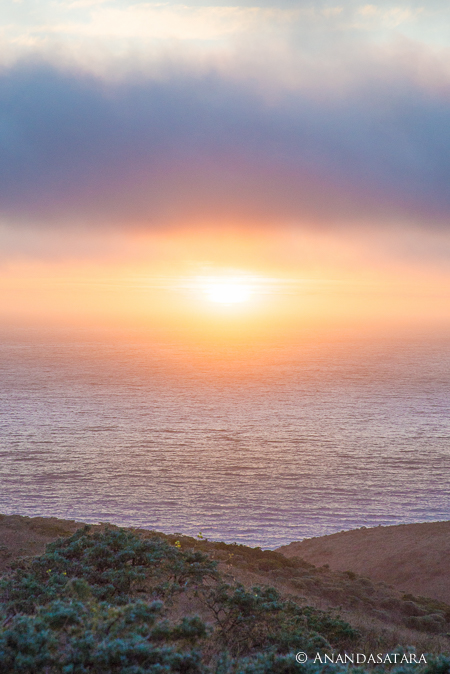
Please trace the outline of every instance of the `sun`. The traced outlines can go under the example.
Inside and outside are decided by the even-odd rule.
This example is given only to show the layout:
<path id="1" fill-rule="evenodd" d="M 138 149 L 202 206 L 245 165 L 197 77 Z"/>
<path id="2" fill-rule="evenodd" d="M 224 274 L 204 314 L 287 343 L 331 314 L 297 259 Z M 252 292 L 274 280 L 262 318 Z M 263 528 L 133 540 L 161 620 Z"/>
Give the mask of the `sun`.
<path id="1" fill-rule="evenodd" d="M 205 281 L 203 289 L 208 299 L 213 302 L 223 304 L 234 304 L 246 302 L 250 298 L 253 293 L 251 286 L 243 281 L 232 279 L 213 279 Z"/>

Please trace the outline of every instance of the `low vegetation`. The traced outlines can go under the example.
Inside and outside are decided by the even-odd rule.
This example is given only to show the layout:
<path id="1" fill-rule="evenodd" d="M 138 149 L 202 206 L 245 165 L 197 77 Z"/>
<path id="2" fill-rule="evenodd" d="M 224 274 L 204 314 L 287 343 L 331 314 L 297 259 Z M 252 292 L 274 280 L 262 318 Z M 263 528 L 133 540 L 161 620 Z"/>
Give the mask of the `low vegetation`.
<path id="1" fill-rule="evenodd" d="M 326 569 L 318 569 L 298 559 L 288 559 L 279 553 L 189 538 L 138 532 L 111 527 L 83 527 L 70 536 L 51 542 L 43 555 L 14 560 L 0 581 L 0 674 L 171 674 L 327 674 L 354 671 L 342 665 L 313 662 L 317 653 L 333 658 L 336 653 L 377 651 L 391 647 L 331 607 L 319 607 L 298 594 L 299 587 L 324 591 L 334 583 L 334 592 L 340 593 L 345 586 L 364 599 L 372 596 L 372 604 L 378 606 L 380 591 L 371 589 L 371 582 L 349 573 L 337 576 Z M 400 598 L 386 592 L 396 606 L 386 606 L 385 611 L 400 612 L 406 622 L 413 619 L 412 627 L 416 633 L 446 629 L 449 607 L 413 597 Z M 444 654 L 427 656 L 427 664 L 393 666 L 397 674 L 414 671 L 424 674 L 450 674 L 450 661 Z M 274 580 L 280 587 L 244 581 L 258 580 L 258 574 Z M 309 655 L 309 662 L 299 664 L 294 656 L 300 651 Z"/>

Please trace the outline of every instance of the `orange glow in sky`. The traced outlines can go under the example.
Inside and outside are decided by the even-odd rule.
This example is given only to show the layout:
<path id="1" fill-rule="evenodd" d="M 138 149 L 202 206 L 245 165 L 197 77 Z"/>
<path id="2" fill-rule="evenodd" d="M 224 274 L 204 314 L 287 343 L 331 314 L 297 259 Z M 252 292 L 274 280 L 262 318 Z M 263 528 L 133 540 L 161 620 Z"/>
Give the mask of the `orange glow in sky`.
<path id="1" fill-rule="evenodd" d="M 422 265 L 386 253 L 387 242 L 352 235 L 321 233 L 272 232 L 267 229 L 243 228 L 241 232 L 229 229 L 217 232 L 182 230 L 146 235 L 128 235 L 108 251 L 99 253 L 86 241 L 89 257 L 81 251 L 71 255 L 61 248 L 53 257 L 38 259 L 19 257 L 0 267 L 0 318 L 4 324 L 103 326 L 138 326 L 170 338 L 226 339 L 234 337 L 253 343 L 255 339 L 292 339 L 300 331 L 313 327 L 327 331 L 333 326 L 355 329 L 383 330 L 393 326 L 448 326 L 450 281 L 447 271 L 431 263 Z"/>

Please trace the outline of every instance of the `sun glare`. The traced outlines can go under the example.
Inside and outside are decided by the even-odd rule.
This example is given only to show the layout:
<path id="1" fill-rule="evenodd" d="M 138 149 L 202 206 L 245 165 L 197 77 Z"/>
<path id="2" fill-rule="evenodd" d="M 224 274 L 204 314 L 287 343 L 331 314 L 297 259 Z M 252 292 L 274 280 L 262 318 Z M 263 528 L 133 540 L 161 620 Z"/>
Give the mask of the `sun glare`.
<path id="1" fill-rule="evenodd" d="M 213 281 L 208 281 L 205 285 L 204 290 L 209 300 L 217 303 L 228 304 L 242 303 L 248 300 L 252 294 L 252 290 L 250 286 L 241 281 L 233 280 L 217 280 Z"/>

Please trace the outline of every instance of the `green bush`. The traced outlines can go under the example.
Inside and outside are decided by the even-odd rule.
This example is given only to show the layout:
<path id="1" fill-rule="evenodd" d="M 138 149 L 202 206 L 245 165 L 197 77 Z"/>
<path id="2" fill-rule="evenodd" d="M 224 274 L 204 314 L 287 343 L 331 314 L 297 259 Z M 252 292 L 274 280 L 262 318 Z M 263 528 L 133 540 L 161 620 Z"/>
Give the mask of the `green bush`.
<path id="1" fill-rule="evenodd" d="M 86 603 L 74 600 L 64 601 L 57 600 L 37 609 L 35 615 L 15 615 L 0 635 L 0 674 L 48 672 L 62 674 L 142 674 L 146 672 L 178 672 L 188 674 L 196 674 L 203 671 L 199 652 L 193 649 L 195 642 L 206 635 L 206 626 L 198 617 L 185 618 L 179 623 L 173 626 L 160 618 L 163 602 L 144 603 L 138 602 L 117 607 L 104 602 L 91 601 Z"/>
<path id="2" fill-rule="evenodd" d="M 330 650 L 334 644 L 343 646 L 355 640 L 360 635 L 349 624 L 330 614 L 308 606 L 302 607 L 290 600 L 282 600 L 276 588 L 256 586 L 248 590 L 239 584 L 233 586 L 223 583 L 219 583 L 211 587 L 202 588 L 201 593 L 204 602 L 213 616 L 215 625 L 215 639 L 234 655 L 251 653 L 255 651 L 271 649 L 279 653 L 286 653 L 295 649 L 310 652 L 319 649 Z"/>
<path id="3" fill-rule="evenodd" d="M 189 586 L 217 576 L 216 563 L 200 552 L 183 551 L 157 536 L 143 539 L 124 529 L 107 529 L 103 532 L 91 533 L 90 527 L 84 527 L 68 538 L 59 540 L 47 546 L 46 553 L 30 560 L 23 560 L 15 565 L 15 573 L 11 574 L 0 582 L 0 600 L 5 606 L 8 613 L 20 612 L 32 613 L 37 605 L 42 605 L 59 597 L 70 590 L 70 581 L 74 579 L 84 580 L 88 583 L 90 592 L 95 598 L 117 604 L 127 603 L 132 592 L 141 585 L 142 590 L 156 597 L 167 598 Z"/>

